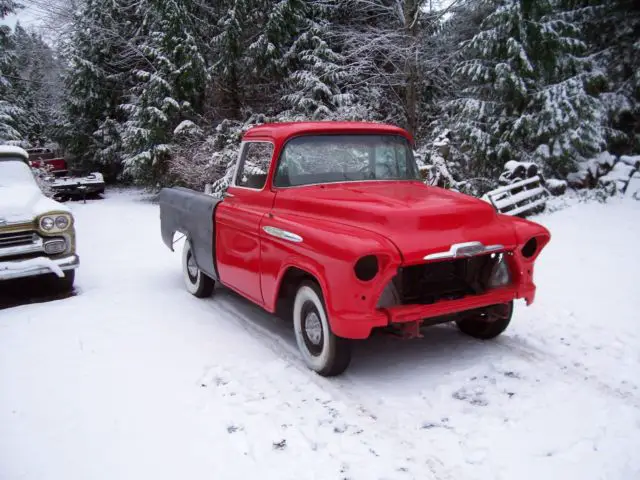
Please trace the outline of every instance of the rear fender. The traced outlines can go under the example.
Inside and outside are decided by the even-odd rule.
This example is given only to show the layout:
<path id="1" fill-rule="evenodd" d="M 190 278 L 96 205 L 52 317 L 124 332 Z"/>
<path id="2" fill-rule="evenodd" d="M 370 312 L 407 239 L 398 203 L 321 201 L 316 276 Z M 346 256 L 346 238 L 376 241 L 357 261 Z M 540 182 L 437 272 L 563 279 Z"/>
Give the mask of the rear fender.
<path id="1" fill-rule="evenodd" d="M 194 258 L 199 269 L 214 280 L 218 279 L 217 270 L 215 262 L 215 223 L 214 219 L 215 211 L 221 199 L 185 188 L 178 187 L 174 188 L 165 188 L 160 191 L 159 196 L 161 233 L 162 239 L 166 246 L 173 251 L 174 238 L 175 232 L 181 232 L 188 238 L 191 243 Z"/>

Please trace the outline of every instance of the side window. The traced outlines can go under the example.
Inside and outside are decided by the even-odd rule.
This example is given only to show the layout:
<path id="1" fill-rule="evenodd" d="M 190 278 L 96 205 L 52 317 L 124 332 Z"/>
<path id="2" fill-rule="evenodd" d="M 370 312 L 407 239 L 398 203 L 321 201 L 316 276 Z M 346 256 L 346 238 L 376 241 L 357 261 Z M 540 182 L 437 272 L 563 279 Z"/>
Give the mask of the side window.
<path id="1" fill-rule="evenodd" d="M 249 142 L 245 144 L 236 179 L 236 185 L 242 187 L 257 189 L 262 189 L 265 184 L 269 168 L 273 154 L 273 145 L 268 142 Z"/>

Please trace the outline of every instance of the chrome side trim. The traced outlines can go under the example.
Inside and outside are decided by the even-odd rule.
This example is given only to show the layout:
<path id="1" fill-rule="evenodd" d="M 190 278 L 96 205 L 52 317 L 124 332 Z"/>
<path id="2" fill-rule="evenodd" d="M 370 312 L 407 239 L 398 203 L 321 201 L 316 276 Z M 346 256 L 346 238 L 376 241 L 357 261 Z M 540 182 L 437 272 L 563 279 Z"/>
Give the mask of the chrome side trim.
<path id="1" fill-rule="evenodd" d="M 31 228 L 33 224 L 33 217 L 25 218 L 27 217 L 8 220 L 10 219 L 4 218 L 0 218 L 0 227 L 5 228 L 13 227 L 18 226 L 24 226 L 27 228 Z"/>
<path id="2" fill-rule="evenodd" d="M 424 260 L 433 260 L 453 258 L 469 257 L 503 250 L 505 246 L 498 244 L 486 246 L 478 241 L 472 241 L 461 243 L 453 244 L 448 251 L 433 253 L 423 257 Z"/>
<path id="3" fill-rule="evenodd" d="M 272 236 L 285 240 L 297 243 L 304 241 L 302 237 L 294 233 L 290 232 L 271 226 L 264 226 L 263 231 Z"/>

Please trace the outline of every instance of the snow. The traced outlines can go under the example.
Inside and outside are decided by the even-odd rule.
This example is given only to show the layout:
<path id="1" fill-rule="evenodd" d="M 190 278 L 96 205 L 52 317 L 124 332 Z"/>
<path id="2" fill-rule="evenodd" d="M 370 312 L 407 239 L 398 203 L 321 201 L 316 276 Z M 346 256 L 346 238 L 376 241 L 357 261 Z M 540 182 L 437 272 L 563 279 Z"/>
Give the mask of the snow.
<path id="1" fill-rule="evenodd" d="M 22 148 L 17 146 L 7 145 L 0 145 L 0 156 L 6 156 L 13 155 L 21 157 L 28 159 L 28 155 L 27 151 Z"/>
<path id="2" fill-rule="evenodd" d="M 550 178 L 552 179 L 547 179 L 545 182 L 547 186 L 551 189 L 556 189 L 560 188 L 565 187 L 567 186 L 567 182 L 563 180 Z"/>
<path id="3" fill-rule="evenodd" d="M 610 153 L 606 151 L 603 151 L 596 156 L 593 160 L 596 164 L 603 166 L 613 167 L 617 161 L 615 156 Z"/>
<path id="4" fill-rule="evenodd" d="M 103 175 L 99 172 L 92 172 L 88 175 L 84 176 L 62 177 L 55 178 L 54 176 L 50 183 L 52 187 L 53 186 L 65 186 L 81 184 L 85 185 L 89 185 L 100 184 L 104 183 L 104 179 Z"/>
<path id="5" fill-rule="evenodd" d="M 225 289 L 218 289 L 210 299 L 200 300 L 187 293 L 182 284 L 179 243 L 173 254 L 161 243 L 157 208 L 142 193 L 108 192 L 105 200 L 70 204 L 76 220 L 81 265 L 77 273 L 77 295 L 66 299 L 0 310 L 0 479 L 27 479 L 246 479 L 343 478 L 434 479 L 537 479 L 543 478 L 618 479 L 640 478 L 640 335 L 637 315 L 640 286 L 636 278 L 640 255 L 635 245 L 640 234 L 640 202 L 628 199 L 581 203 L 535 218 L 551 230 L 552 241 L 540 257 L 536 272 L 537 299 L 529 308 L 518 302 L 511 327 L 495 342 L 469 340 L 449 325 L 426 329 L 424 339 L 407 341 L 381 336 L 356 344 L 353 363 L 345 376 L 329 380 L 309 373 L 298 356 L 292 329 Z"/>
<path id="6" fill-rule="evenodd" d="M 38 216 L 52 211 L 63 212 L 70 211 L 67 206 L 45 196 L 37 183 L 32 171 L 25 163 L 18 161 L 1 161 L 0 166 L 0 217 L 10 222 L 21 222 L 30 221 Z"/>
<path id="7" fill-rule="evenodd" d="M 624 155 L 620 157 L 620 161 L 635 168 L 640 168 L 640 155 L 628 156 Z"/>

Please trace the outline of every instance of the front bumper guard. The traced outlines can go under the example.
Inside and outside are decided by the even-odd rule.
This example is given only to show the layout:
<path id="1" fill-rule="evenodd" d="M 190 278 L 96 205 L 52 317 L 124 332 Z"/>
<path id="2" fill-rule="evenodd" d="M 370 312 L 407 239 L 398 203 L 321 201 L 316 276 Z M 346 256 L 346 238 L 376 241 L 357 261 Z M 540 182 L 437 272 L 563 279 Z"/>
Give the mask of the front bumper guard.
<path id="1" fill-rule="evenodd" d="M 70 256 L 58 259 L 51 259 L 47 257 L 39 257 L 23 260 L 0 262 L 0 281 L 27 277 L 53 273 L 60 278 L 64 277 L 64 272 L 78 268 L 80 263 L 79 256 L 74 254 Z"/>

